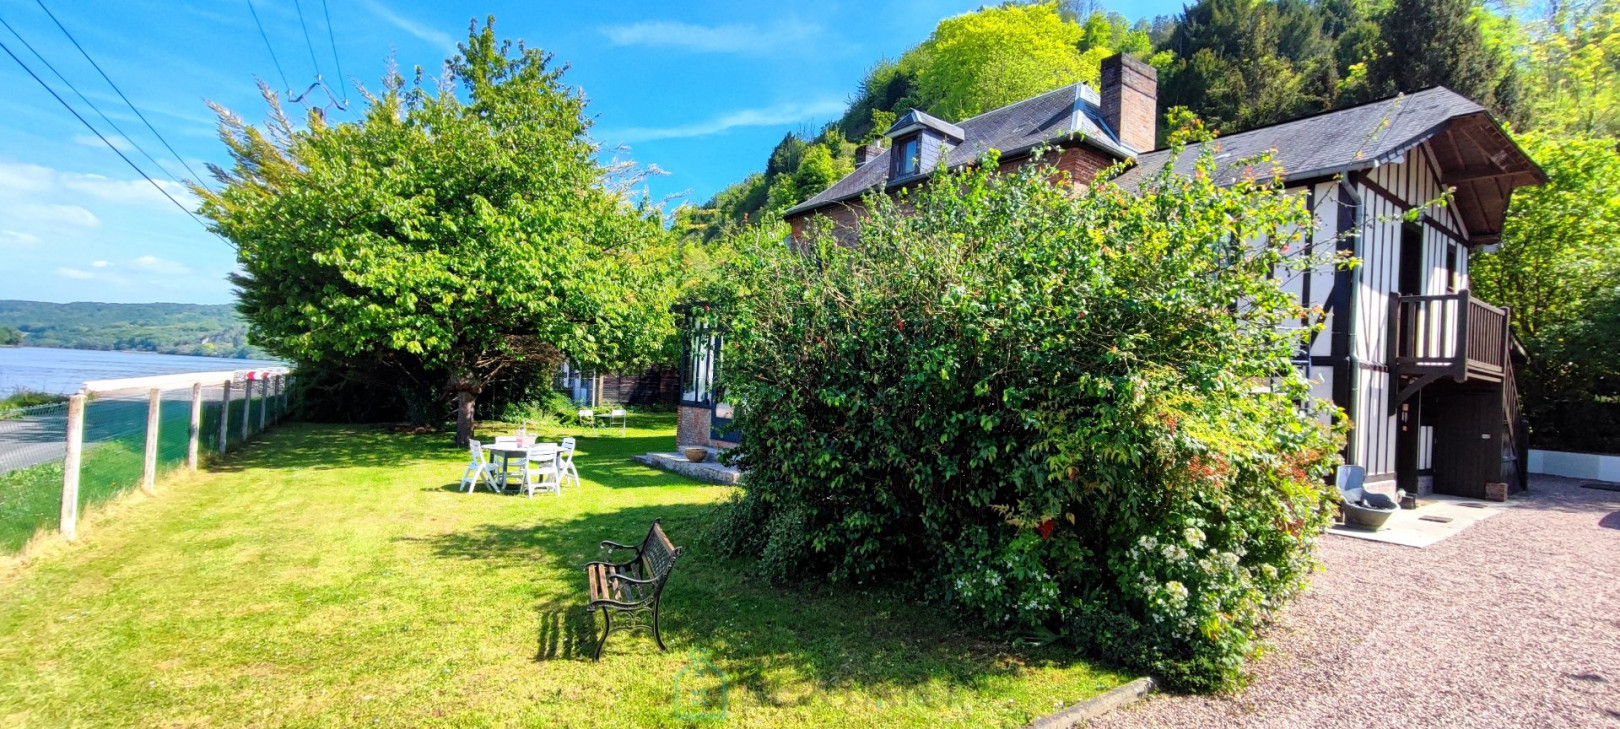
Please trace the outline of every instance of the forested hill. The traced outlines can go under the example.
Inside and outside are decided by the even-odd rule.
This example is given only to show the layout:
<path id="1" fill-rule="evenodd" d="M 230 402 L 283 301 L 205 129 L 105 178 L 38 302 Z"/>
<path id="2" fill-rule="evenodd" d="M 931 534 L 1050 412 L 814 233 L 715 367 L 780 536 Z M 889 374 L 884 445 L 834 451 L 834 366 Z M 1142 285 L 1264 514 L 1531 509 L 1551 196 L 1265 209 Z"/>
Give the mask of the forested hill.
<path id="1" fill-rule="evenodd" d="M 162 353 L 242 358 L 266 356 L 264 352 L 247 344 L 247 326 L 231 305 L 201 305 L 164 303 L 118 304 L 90 302 L 54 303 L 0 299 L 0 329 L 10 328 L 22 332 L 21 344 L 25 346 L 54 347 L 105 350 L 130 350 Z"/>
<path id="2" fill-rule="evenodd" d="M 1147 61 L 1159 71 L 1159 112 L 1184 106 L 1216 132 L 1229 133 L 1442 84 L 1481 103 L 1519 130 L 1556 128 L 1581 133 L 1606 133 L 1615 126 L 1616 3 L 1611 0 L 1533 0 L 1527 4 L 1456 0 L 1195 0 L 1176 15 L 1133 19 L 1105 9 L 1099 0 L 1064 0 L 1060 2 L 1009 2 L 946 19 L 899 58 L 879 60 L 853 90 L 847 112 L 817 131 L 787 134 L 757 172 L 725 189 L 701 207 L 684 206 L 675 217 L 678 229 L 707 241 L 725 237 L 753 224 L 775 224 L 782 212 L 852 171 L 856 143 L 872 140 L 912 107 L 953 122 L 1077 81 L 1097 84 L 1101 59 L 1122 51 Z"/>

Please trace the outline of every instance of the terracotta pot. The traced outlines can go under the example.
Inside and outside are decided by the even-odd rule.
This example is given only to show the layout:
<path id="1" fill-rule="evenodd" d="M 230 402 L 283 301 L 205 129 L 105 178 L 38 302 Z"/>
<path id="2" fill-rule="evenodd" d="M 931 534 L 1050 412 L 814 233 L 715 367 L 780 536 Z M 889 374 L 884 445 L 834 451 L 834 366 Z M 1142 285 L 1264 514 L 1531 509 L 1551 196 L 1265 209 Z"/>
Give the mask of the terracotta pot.
<path id="1" fill-rule="evenodd" d="M 691 463 L 699 463 L 704 461 L 708 458 L 708 453 L 707 449 L 700 447 L 687 447 L 682 450 L 685 456 Z"/>

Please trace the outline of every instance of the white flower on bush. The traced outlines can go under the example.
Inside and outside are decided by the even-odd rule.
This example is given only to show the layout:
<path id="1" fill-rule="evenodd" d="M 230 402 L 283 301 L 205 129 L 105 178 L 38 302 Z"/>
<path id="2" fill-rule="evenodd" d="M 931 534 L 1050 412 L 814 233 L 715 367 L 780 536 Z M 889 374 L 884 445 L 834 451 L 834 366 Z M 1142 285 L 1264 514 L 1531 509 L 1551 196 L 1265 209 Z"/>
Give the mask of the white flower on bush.
<path id="1" fill-rule="evenodd" d="M 1152 550 L 1156 548 L 1157 544 L 1157 540 L 1151 535 L 1143 535 L 1139 540 L 1138 545 L 1144 550 Z"/>
<path id="2" fill-rule="evenodd" d="M 1190 547 L 1195 548 L 1200 548 L 1203 544 L 1205 539 L 1205 535 L 1199 528 L 1188 526 L 1183 531 L 1183 537 Z"/>

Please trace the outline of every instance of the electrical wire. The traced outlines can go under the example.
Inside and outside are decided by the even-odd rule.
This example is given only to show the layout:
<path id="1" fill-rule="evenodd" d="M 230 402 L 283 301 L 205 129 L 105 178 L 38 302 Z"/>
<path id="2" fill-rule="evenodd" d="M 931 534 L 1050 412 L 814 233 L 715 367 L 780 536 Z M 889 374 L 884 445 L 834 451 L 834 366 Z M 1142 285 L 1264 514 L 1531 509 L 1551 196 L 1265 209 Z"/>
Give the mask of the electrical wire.
<path id="1" fill-rule="evenodd" d="M 341 68 L 341 60 L 335 44 L 335 35 L 331 21 L 327 0 L 322 0 L 323 12 L 328 29 L 329 41 L 333 54 L 343 99 L 344 105 L 348 104 L 347 91 L 347 82 Z"/>
<path id="2" fill-rule="evenodd" d="M 294 0 L 295 6 L 302 31 L 306 41 L 306 46 L 310 53 L 311 59 L 315 69 L 317 81 L 318 83 L 322 77 L 320 66 L 304 18 L 299 0 Z"/>
<path id="3" fill-rule="evenodd" d="M 120 150 L 42 79 L 7 46 L 4 41 L 0 41 L 0 50 L 4 50 L 19 66 L 116 154 L 156 189 L 206 230 L 213 232 L 196 214 L 180 202 Z"/>
<path id="4" fill-rule="evenodd" d="M 191 168 L 183 156 L 178 153 L 135 105 L 127 97 L 49 9 L 42 0 L 35 1 L 47 14 L 81 54 L 85 57 L 103 78 L 172 155 L 189 171 L 197 184 L 202 185 L 204 177 Z"/>
<path id="5" fill-rule="evenodd" d="M 87 97 L 17 31 L 1 17 L 0 26 L 4 26 L 29 51 L 66 86 L 72 91 L 120 136 L 138 151 L 165 175 L 174 176 L 165 166 L 136 141 Z"/>
<path id="6" fill-rule="evenodd" d="M 251 0 L 246 0 L 251 14 L 265 44 L 274 65 L 282 81 L 282 87 L 289 95 L 291 92 L 291 87 L 275 53 L 267 34 L 258 16 Z"/>

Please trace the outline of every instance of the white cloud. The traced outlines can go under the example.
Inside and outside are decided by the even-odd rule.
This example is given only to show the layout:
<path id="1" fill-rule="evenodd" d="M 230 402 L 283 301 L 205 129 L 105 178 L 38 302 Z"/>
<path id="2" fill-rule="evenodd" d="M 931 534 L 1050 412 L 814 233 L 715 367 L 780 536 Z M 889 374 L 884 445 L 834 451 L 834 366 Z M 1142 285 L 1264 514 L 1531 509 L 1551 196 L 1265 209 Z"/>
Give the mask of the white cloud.
<path id="1" fill-rule="evenodd" d="M 118 151 L 129 152 L 134 150 L 134 146 L 124 137 L 117 135 L 107 135 L 105 144 L 98 136 L 87 134 L 79 134 L 72 138 L 75 143 L 84 146 L 96 148 L 101 148 L 109 144 Z"/>
<path id="2" fill-rule="evenodd" d="M 118 180 L 94 174 L 60 173 L 59 184 L 67 189 L 84 193 L 109 202 L 128 204 L 137 203 L 172 208 L 175 200 L 189 209 L 195 209 L 198 202 L 182 183 L 158 178 L 150 182 L 143 178 Z M 165 191 L 173 200 L 164 196 Z"/>
<path id="3" fill-rule="evenodd" d="M 89 280 L 95 278 L 95 274 L 79 269 L 67 267 L 58 267 L 57 273 L 66 278 L 81 280 Z"/>
<path id="4" fill-rule="evenodd" d="M 28 227 L 45 226 L 96 227 L 100 225 L 100 219 L 89 210 L 77 205 L 26 203 L 9 205 L 2 215 L 7 222 L 18 222 Z"/>
<path id="5" fill-rule="evenodd" d="M 20 247 L 37 245 L 41 242 L 41 238 L 35 234 L 10 230 L 0 230 L 0 245 Z"/>
<path id="6" fill-rule="evenodd" d="M 624 25 L 604 26 L 599 29 L 614 45 L 675 48 L 699 52 L 759 54 L 780 53 L 782 49 L 807 44 L 821 32 L 821 27 L 805 23 L 780 22 L 768 27 L 739 24 L 707 26 L 674 21 L 647 21 Z"/>
<path id="7" fill-rule="evenodd" d="M 54 184 L 55 170 L 40 165 L 0 163 L 0 193 L 23 193 L 48 191 Z"/>
<path id="8" fill-rule="evenodd" d="M 454 50 L 458 42 L 451 35 L 400 15 L 396 13 L 378 0 L 364 0 L 364 4 L 369 8 L 371 12 L 383 20 L 420 39 L 443 49 Z"/>
<path id="9" fill-rule="evenodd" d="M 187 266 L 178 262 L 162 259 L 154 256 L 146 255 L 133 260 L 131 266 L 153 273 L 162 275 L 181 276 L 191 274 L 191 269 Z"/>
<path id="10" fill-rule="evenodd" d="M 842 112 L 846 106 L 845 102 L 833 99 L 810 102 L 790 102 L 762 108 L 733 111 L 705 121 L 666 127 L 635 127 L 597 132 L 594 136 L 610 142 L 624 144 L 655 140 L 707 136 L 740 127 L 789 125 L 824 118 Z"/>
<path id="11" fill-rule="evenodd" d="M 92 261 L 91 266 L 95 268 L 104 268 L 109 266 L 111 262 L 104 260 L 95 260 L 97 261 Z"/>

